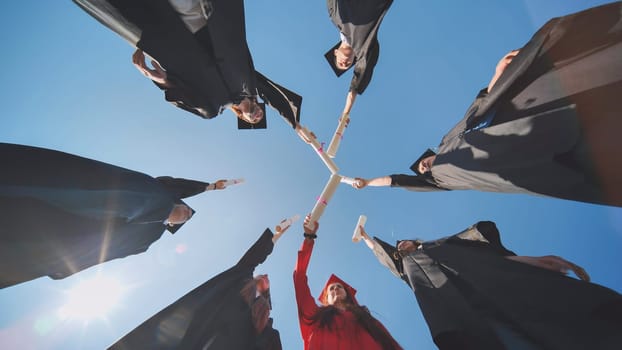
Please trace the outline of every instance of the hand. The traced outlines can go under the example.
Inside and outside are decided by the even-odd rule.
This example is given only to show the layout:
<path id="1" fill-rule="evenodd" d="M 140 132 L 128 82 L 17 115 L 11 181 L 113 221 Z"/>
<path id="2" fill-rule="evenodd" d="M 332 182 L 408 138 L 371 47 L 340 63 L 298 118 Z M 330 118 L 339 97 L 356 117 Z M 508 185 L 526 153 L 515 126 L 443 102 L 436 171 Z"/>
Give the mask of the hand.
<path id="1" fill-rule="evenodd" d="M 365 179 L 361 178 L 355 178 L 355 180 L 352 184 L 352 188 L 353 187 L 357 189 L 362 189 L 366 187 L 369 183 L 369 181 Z"/>
<path id="2" fill-rule="evenodd" d="M 518 256 L 510 256 L 506 258 L 521 262 L 542 268 L 558 272 L 563 274 L 567 274 L 570 270 L 574 272 L 577 277 L 584 281 L 590 282 L 590 278 L 584 269 L 560 257 L 551 255 L 551 256 L 536 257 Z"/>
<path id="3" fill-rule="evenodd" d="M 298 123 L 295 128 L 295 130 L 298 135 L 305 143 L 310 144 L 311 142 L 311 140 L 303 133 L 302 129 Z M 311 137 L 315 139 L 316 138 L 317 138 L 315 134 L 312 132 L 310 132 Z"/>
<path id="4" fill-rule="evenodd" d="M 489 93 L 496 82 L 503 73 L 507 67 L 512 61 L 515 56 L 519 53 L 519 50 L 512 50 L 502 58 L 501 59 L 498 63 L 495 70 L 495 73 L 492 78 L 488 86 L 487 92 L 488 91 Z"/>
<path id="5" fill-rule="evenodd" d="M 145 62 L 145 56 L 143 50 L 137 49 L 132 57 L 132 61 L 136 68 L 144 75 L 155 82 L 163 85 L 167 85 L 167 74 L 165 70 L 161 67 L 157 61 L 151 59 L 151 63 L 154 69 L 150 69 Z"/>
<path id="6" fill-rule="evenodd" d="M 310 215 L 307 215 L 305 218 L 303 225 L 304 233 L 309 234 L 316 234 L 319 228 L 319 224 L 317 221 L 315 222 L 313 228 L 310 221 L 311 219 Z"/>
<path id="7" fill-rule="evenodd" d="M 225 184 L 227 180 L 221 179 L 222 180 L 217 180 L 214 184 L 214 190 L 221 190 L 226 188 Z"/>
<path id="8" fill-rule="evenodd" d="M 359 225 L 359 228 L 361 236 L 365 242 L 369 249 L 374 250 L 374 245 L 372 239 L 367 233 L 362 225 Z"/>

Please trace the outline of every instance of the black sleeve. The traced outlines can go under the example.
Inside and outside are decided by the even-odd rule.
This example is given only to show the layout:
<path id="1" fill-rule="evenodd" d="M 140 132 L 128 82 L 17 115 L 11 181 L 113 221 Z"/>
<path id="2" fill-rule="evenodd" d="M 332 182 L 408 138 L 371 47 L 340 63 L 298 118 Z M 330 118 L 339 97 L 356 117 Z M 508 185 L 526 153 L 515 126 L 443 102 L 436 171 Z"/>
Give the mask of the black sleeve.
<path id="1" fill-rule="evenodd" d="M 257 87 L 258 92 L 261 97 L 267 104 L 278 112 L 288 124 L 289 123 L 294 129 L 299 122 L 300 118 L 300 113 L 302 98 L 303 97 L 269 79 L 259 72 L 255 71 L 256 75 Z"/>
<path id="2" fill-rule="evenodd" d="M 247 268 L 253 269 L 257 266 L 265 261 L 268 255 L 272 252 L 274 245 L 272 241 L 273 235 L 272 231 L 267 228 L 260 237 L 247 251 L 244 255 L 239 261 L 236 265 L 236 267 Z"/>
<path id="3" fill-rule="evenodd" d="M 387 268 L 397 277 L 404 279 L 403 272 L 403 265 L 401 259 L 397 254 L 397 249 L 393 246 L 374 236 L 373 241 L 373 246 L 374 244 L 373 252 L 376 257 L 380 263 Z"/>
<path id="4" fill-rule="evenodd" d="M 374 68 L 377 63 L 379 55 L 379 41 L 375 38 L 369 49 L 366 56 L 363 60 L 357 61 L 354 68 L 353 77 L 350 86 L 350 91 L 355 91 L 358 95 L 363 94 L 370 82 L 372 77 Z"/>
<path id="5" fill-rule="evenodd" d="M 206 105 L 201 103 L 196 96 L 191 93 L 191 89 L 183 83 L 183 81 L 170 72 L 167 72 L 167 86 L 154 82 L 157 87 L 164 91 L 165 96 L 165 100 L 179 108 L 194 114 L 202 118 L 209 119 L 216 117 L 221 111 L 216 111 Z"/>
<path id="6" fill-rule="evenodd" d="M 391 187 L 402 187 L 408 190 L 420 192 L 439 191 L 444 191 L 449 190 L 436 185 L 431 181 L 430 181 L 423 176 L 412 175 L 398 174 L 394 174 L 390 175 L 391 179 Z"/>
<path id="7" fill-rule="evenodd" d="M 185 198 L 193 196 L 198 194 L 204 192 L 209 184 L 208 182 L 203 182 L 199 181 L 180 178 L 176 178 L 168 176 L 163 176 L 155 178 L 171 192 L 175 194 L 179 198 Z"/>
<path id="8" fill-rule="evenodd" d="M 490 247 L 494 248 L 497 251 L 504 256 L 515 256 L 515 253 L 505 248 L 502 243 L 500 238 L 500 234 L 497 228 L 495 223 L 490 221 L 480 221 L 475 225 L 477 229 L 484 237 L 490 243 Z"/>

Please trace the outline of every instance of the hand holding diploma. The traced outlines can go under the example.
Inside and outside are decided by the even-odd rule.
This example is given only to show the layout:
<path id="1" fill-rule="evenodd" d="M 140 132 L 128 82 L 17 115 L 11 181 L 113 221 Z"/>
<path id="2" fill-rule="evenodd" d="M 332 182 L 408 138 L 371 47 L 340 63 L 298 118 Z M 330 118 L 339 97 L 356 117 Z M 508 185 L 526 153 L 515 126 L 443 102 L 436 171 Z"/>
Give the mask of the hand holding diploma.
<path id="1" fill-rule="evenodd" d="M 289 218 L 283 220 L 278 224 L 276 225 L 275 229 L 276 233 L 273 235 L 272 242 L 275 243 L 291 226 L 293 222 L 297 221 L 300 217 L 301 216 L 297 214 Z"/>
<path id="2" fill-rule="evenodd" d="M 363 228 L 366 222 L 367 218 L 365 215 L 360 215 L 357 223 L 352 237 L 352 242 L 357 243 L 363 238 L 361 234 Z"/>
<path id="3" fill-rule="evenodd" d="M 338 168 L 331 158 L 324 152 L 323 147 L 318 141 L 314 134 L 305 127 L 301 127 L 300 130 L 301 137 L 306 140 L 309 140 L 309 143 L 316 152 L 321 159 L 325 164 L 332 174 L 336 174 L 338 172 Z"/>

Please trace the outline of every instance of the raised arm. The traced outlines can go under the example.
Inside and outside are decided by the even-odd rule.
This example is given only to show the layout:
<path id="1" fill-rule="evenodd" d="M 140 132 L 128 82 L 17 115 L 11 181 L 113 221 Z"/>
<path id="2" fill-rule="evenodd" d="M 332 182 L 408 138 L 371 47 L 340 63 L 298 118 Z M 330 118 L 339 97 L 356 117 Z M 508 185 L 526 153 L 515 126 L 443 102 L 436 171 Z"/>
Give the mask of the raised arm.
<path id="1" fill-rule="evenodd" d="M 508 256 L 505 258 L 527 264 L 546 269 L 564 274 L 566 274 L 570 271 L 572 271 L 582 280 L 588 282 L 590 281 L 590 277 L 584 269 L 577 265 L 560 257 L 551 255 L 549 256 L 536 257 L 524 256 Z"/>
<path id="2" fill-rule="evenodd" d="M 305 238 L 299 251 L 295 269 L 293 274 L 295 291 L 298 310 L 299 321 L 303 337 L 310 332 L 313 315 L 317 312 L 318 307 L 314 300 L 308 285 L 307 270 L 311 256 L 314 244 L 314 237 L 319 226 L 316 222 L 314 228 L 308 227 L 309 216 L 308 215 L 303 226 L 305 234 Z"/>
<path id="3" fill-rule="evenodd" d="M 392 182 L 392 180 L 390 176 L 382 176 L 384 177 L 380 177 L 369 179 L 359 178 L 357 177 L 353 183 L 352 186 L 357 189 L 362 189 L 368 186 L 381 187 L 387 186 L 391 186 Z"/>
<path id="4" fill-rule="evenodd" d="M 235 266 L 246 268 L 250 268 L 253 269 L 257 266 L 265 261 L 268 255 L 272 252 L 274 245 L 273 240 L 272 242 L 273 235 L 272 231 L 267 228 L 260 237 L 247 251 L 244 255 Z"/>

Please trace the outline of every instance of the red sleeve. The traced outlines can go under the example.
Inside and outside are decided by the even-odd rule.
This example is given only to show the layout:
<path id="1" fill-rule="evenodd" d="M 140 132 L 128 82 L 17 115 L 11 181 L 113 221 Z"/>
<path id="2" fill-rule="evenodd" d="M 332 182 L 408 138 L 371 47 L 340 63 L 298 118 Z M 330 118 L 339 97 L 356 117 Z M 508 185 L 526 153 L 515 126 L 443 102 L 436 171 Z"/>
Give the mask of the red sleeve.
<path id="1" fill-rule="evenodd" d="M 302 244 L 301 248 L 298 252 L 298 256 L 294 273 L 294 284 L 298 309 L 299 322 L 303 339 L 306 341 L 312 332 L 311 325 L 311 319 L 318 309 L 310 290 L 306 273 L 314 245 L 314 241 L 310 239 L 305 239 Z"/>

